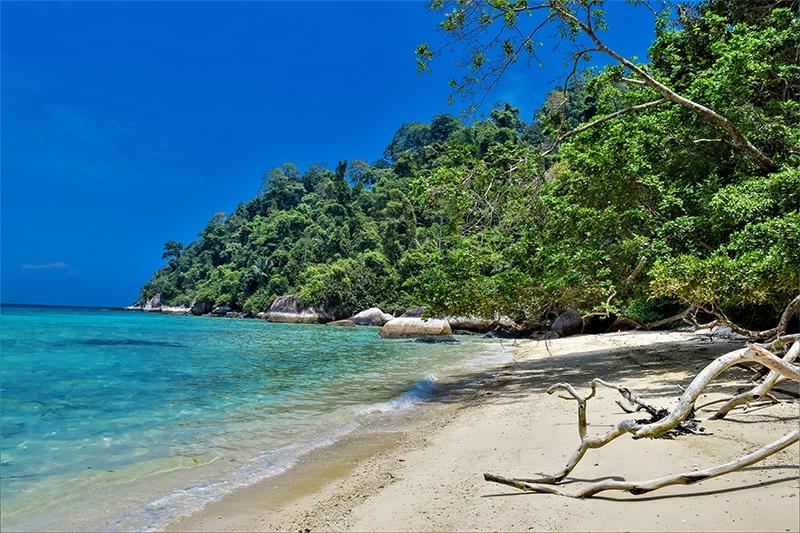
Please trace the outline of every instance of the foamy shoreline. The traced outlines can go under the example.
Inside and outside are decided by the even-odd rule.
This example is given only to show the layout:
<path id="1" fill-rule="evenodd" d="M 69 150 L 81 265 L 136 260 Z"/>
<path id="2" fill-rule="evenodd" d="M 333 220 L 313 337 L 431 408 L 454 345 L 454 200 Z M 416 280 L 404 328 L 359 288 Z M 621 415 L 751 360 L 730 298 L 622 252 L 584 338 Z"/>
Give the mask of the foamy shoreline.
<path id="1" fill-rule="evenodd" d="M 353 441 L 316 451 L 290 472 L 236 492 L 169 526 L 171 531 L 319 530 L 392 531 L 479 530 L 611 530 L 796 531 L 800 526 L 798 507 L 800 449 L 790 448 L 746 470 L 688 487 L 670 487 L 646 497 L 621 493 L 589 500 L 573 500 L 557 496 L 525 494 L 506 496 L 514 491 L 482 481 L 483 471 L 524 477 L 557 469 L 577 444 L 574 404 L 543 393 L 554 381 L 566 381 L 583 388 L 594 375 L 625 384 L 657 404 L 670 407 L 679 393 L 678 384 L 685 384 L 698 368 L 738 344 L 719 339 L 712 342 L 689 333 L 628 333 L 565 338 L 548 343 L 521 342 L 511 363 L 492 371 L 480 370 L 442 384 L 443 391 L 430 402 L 443 408 L 427 410 L 429 416 L 395 435 L 387 434 L 374 443 Z M 796 403 L 733 416 L 729 421 L 704 421 L 708 435 L 644 441 L 622 438 L 609 447 L 595 451 L 574 471 L 575 484 L 608 476 L 642 479 L 723 462 L 776 438 L 798 423 L 800 409 Z M 589 406 L 590 431 L 598 431 L 622 418 L 612 394 L 604 390 Z M 703 401 L 720 396 L 741 381 L 742 375 L 732 371 Z"/>

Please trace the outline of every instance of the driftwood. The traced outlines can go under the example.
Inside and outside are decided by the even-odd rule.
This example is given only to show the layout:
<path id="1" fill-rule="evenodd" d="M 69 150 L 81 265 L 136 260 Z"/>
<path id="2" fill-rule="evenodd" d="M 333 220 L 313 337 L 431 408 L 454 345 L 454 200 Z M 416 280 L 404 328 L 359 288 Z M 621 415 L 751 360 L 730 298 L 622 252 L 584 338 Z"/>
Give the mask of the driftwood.
<path id="1" fill-rule="evenodd" d="M 800 352 L 799 335 L 790 335 L 777 339 L 767 345 L 749 344 L 744 348 L 727 353 L 717 358 L 705 367 L 684 390 L 676 406 L 665 416 L 658 417 L 659 411 L 628 389 L 596 378 L 592 380 L 589 395 L 581 396 L 573 386 L 567 383 L 558 383 L 547 389 L 549 394 L 563 390 L 578 403 L 578 429 L 580 444 L 563 468 L 551 475 L 536 479 L 507 478 L 493 474 L 484 474 L 484 480 L 514 487 L 520 490 L 581 498 L 589 497 L 606 490 L 623 490 L 637 495 L 670 485 L 695 483 L 741 469 L 800 441 L 800 430 L 796 429 L 780 439 L 757 450 L 727 463 L 703 470 L 671 475 L 644 481 L 603 481 L 592 484 L 573 494 L 563 492 L 557 485 L 568 476 L 590 449 L 603 447 L 624 434 L 631 434 L 634 439 L 659 437 L 676 428 L 695 412 L 695 403 L 701 394 L 715 378 L 734 365 L 751 362 L 762 365 L 770 370 L 764 382 L 745 395 L 749 398 L 742 403 L 735 399 L 742 395 L 732 397 L 720 411 L 731 403 L 730 409 L 743 405 L 757 394 L 756 400 L 770 398 L 769 392 L 780 379 L 789 380 L 800 383 L 800 368 L 792 364 Z M 588 401 L 595 396 L 597 384 L 617 390 L 635 408 L 626 408 L 618 402 L 627 413 L 645 409 L 654 418 L 650 421 L 640 421 L 629 419 L 618 422 L 612 429 L 600 435 L 588 436 L 586 418 Z M 795 342 L 782 359 L 770 351 L 791 342 Z"/>

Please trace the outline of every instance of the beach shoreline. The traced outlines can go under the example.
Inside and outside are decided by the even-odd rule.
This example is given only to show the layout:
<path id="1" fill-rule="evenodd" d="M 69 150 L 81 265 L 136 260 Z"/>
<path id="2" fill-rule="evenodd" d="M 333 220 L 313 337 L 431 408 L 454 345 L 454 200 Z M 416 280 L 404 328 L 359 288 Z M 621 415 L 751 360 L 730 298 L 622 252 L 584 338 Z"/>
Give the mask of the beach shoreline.
<path id="1" fill-rule="evenodd" d="M 586 501 L 555 496 L 526 494 L 482 481 L 484 471 L 524 477 L 558 469 L 577 444 L 574 404 L 546 394 L 545 389 L 555 381 L 566 381 L 583 389 L 595 375 L 629 386 L 656 405 L 670 407 L 694 373 L 715 357 L 739 346 L 740 341 L 674 332 L 631 332 L 596 336 L 576 336 L 545 343 L 529 341 L 518 343 L 512 363 L 467 374 L 443 384 L 422 419 L 393 434 L 385 434 L 370 442 L 354 437 L 314 452 L 289 471 L 236 492 L 169 526 L 168 531 L 329 530 L 507 530 L 796 531 L 800 526 L 798 507 L 800 449 L 794 446 L 740 472 L 694 485 L 670 487 L 644 497 L 615 492 Z M 728 421 L 709 421 L 701 415 L 707 435 L 639 441 L 624 437 L 604 449 L 596 450 L 580 464 L 567 488 L 578 488 L 587 481 L 615 476 L 639 480 L 718 464 L 758 448 L 796 426 L 800 412 L 797 403 L 786 403 L 755 412 L 731 414 Z M 624 417 L 610 391 L 602 391 L 589 405 L 589 432 L 596 432 Z M 747 374 L 731 371 L 700 400 L 704 402 L 731 392 Z"/>

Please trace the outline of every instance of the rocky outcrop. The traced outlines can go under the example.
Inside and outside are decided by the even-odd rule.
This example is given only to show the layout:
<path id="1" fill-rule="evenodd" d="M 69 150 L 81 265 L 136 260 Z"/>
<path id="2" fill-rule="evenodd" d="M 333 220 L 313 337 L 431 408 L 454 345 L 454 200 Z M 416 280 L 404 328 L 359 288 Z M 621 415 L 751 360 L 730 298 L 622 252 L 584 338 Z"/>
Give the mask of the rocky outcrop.
<path id="1" fill-rule="evenodd" d="M 297 298 L 292 295 L 286 295 L 280 297 L 274 301 L 266 315 L 266 319 L 271 322 L 286 323 L 323 323 L 328 321 L 328 317 L 322 312 L 311 307 L 307 308 L 302 308 Z"/>
<path id="2" fill-rule="evenodd" d="M 395 318 L 393 315 L 383 312 L 380 308 L 372 307 L 353 315 L 350 319 L 355 325 L 370 326 L 382 326 L 391 320 Z"/>
<path id="3" fill-rule="evenodd" d="M 159 293 L 148 299 L 142 309 L 144 311 L 151 312 L 156 311 L 154 312 L 160 311 L 162 305 L 161 302 L 161 294 Z"/>
<path id="4" fill-rule="evenodd" d="M 564 337 L 581 333 L 583 329 L 583 320 L 581 314 L 577 311 L 573 309 L 569 309 L 558 316 L 551 326 L 551 330 L 557 333 L 560 337 Z"/>
<path id="5" fill-rule="evenodd" d="M 477 333 L 485 333 L 494 328 L 497 324 L 497 320 L 471 316 L 466 317 L 447 317 L 446 319 L 452 330 L 464 330 Z"/>
<path id="6" fill-rule="evenodd" d="M 214 316 L 222 317 L 227 315 L 228 313 L 232 312 L 232 310 L 229 306 L 225 305 L 214 308 L 211 312 Z"/>
<path id="7" fill-rule="evenodd" d="M 141 301 L 137 301 L 132 304 L 132 305 L 124 307 L 125 310 L 132 311 L 142 311 L 143 309 L 143 305 Z"/>
<path id="8" fill-rule="evenodd" d="M 174 307 L 170 306 L 162 306 L 160 309 L 161 313 L 167 314 L 180 315 L 189 315 L 191 312 L 191 308 L 184 306 L 178 306 Z"/>
<path id="9" fill-rule="evenodd" d="M 190 308 L 192 314 L 198 316 L 207 314 L 212 312 L 214 308 L 213 302 L 206 300 L 201 300 L 193 302 Z"/>
<path id="10" fill-rule="evenodd" d="M 424 319 L 416 317 L 400 317 L 389 321 L 380 330 L 379 335 L 384 338 L 410 338 L 437 335 L 452 335 L 452 331 L 447 321 L 443 319 L 429 318 L 431 319 Z"/>

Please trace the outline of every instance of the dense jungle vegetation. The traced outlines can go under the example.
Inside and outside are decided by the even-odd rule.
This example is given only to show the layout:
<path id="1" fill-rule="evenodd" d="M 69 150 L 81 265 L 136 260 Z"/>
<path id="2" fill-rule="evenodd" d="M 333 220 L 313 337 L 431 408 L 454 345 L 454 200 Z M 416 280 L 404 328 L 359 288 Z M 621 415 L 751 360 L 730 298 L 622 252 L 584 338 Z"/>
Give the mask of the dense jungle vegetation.
<path id="1" fill-rule="evenodd" d="M 646 323 L 674 313 L 691 304 L 723 313 L 750 327 L 769 325 L 800 289 L 800 19 L 797 2 L 752 3 L 727 0 L 710 0 L 700 4 L 680 6 L 668 17 L 654 17 L 657 29 L 647 62 L 636 65 L 662 84 L 728 119 L 766 159 L 757 161 L 724 131 L 684 106 L 658 101 L 659 92 L 630 78 L 630 70 L 619 64 L 574 75 L 563 88 L 553 90 L 530 122 L 510 105 L 498 105 L 486 119 L 467 123 L 448 115 L 437 115 L 428 123 L 403 123 L 378 161 L 340 161 L 334 169 L 316 165 L 302 171 L 290 162 L 266 174 L 259 193 L 227 215 L 217 213 L 188 247 L 170 240 L 164 250 L 165 265 L 141 288 L 142 299 L 158 293 L 173 306 L 203 300 L 255 313 L 266 309 L 277 296 L 289 294 L 341 317 L 374 305 L 392 311 L 424 304 L 432 314 L 500 314 L 537 320 L 574 306 L 584 312 L 610 312 Z M 457 31 L 484 12 L 467 12 L 473 2 L 458 2 L 443 18 L 444 31 Z M 565 136 L 569 132 L 618 110 L 649 104 Z M 488 2 L 489 9 L 510 11 L 527 3 Z M 482 50 L 472 56 L 476 73 L 487 60 Z M 555 2 L 555 6 L 595 8 L 586 2 Z M 433 55 L 424 45 L 419 51 L 425 68 Z M 499 42 L 500 50 L 511 56 L 511 43 Z M 451 9 L 435 1 L 433 9 Z"/>

